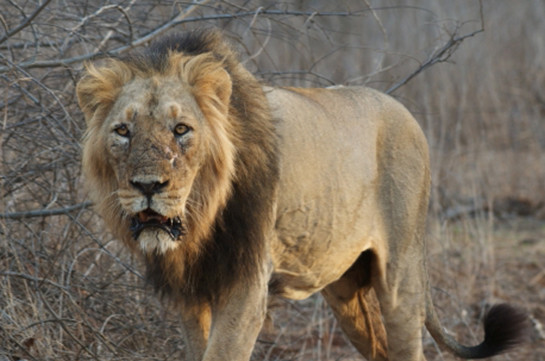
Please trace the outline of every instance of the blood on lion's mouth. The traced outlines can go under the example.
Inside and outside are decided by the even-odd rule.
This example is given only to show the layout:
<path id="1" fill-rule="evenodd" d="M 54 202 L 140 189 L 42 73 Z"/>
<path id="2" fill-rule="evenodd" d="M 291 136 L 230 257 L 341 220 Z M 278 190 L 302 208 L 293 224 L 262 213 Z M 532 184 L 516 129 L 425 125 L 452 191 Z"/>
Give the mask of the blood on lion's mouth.
<path id="1" fill-rule="evenodd" d="M 159 229 L 165 232 L 175 241 L 185 234 L 185 229 L 182 221 L 179 217 L 173 218 L 169 218 L 158 213 L 148 208 L 145 210 L 138 213 L 133 217 L 131 219 L 131 223 L 130 230 L 132 231 L 134 239 L 138 239 L 138 238 L 143 230 L 149 228 L 154 228 Z"/>

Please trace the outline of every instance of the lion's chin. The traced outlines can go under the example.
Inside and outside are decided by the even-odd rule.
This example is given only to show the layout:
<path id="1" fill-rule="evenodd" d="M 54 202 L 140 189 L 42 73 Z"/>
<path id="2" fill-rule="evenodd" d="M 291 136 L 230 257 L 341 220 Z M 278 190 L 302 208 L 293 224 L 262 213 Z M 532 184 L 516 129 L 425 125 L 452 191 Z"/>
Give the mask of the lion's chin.
<path id="1" fill-rule="evenodd" d="M 178 217 L 172 219 L 161 215 L 151 209 L 147 209 L 134 216 L 131 220 L 131 224 L 130 228 L 133 234 L 133 238 L 138 242 L 143 252 L 150 252 L 164 253 L 169 250 L 177 248 L 185 231 L 182 220 Z"/>
<path id="2" fill-rule="evenodd" d="M 141 250 L 145 253 L 155 253 L 164 254 L 170 250 L 174 250 L 179 246 L 181 242 L 177 239 L 172 238 L 171 234 L 165 231 L 160 228 L 151 228 L 151 227 L 142 230 L 138 236 L 137 241 Z"/>

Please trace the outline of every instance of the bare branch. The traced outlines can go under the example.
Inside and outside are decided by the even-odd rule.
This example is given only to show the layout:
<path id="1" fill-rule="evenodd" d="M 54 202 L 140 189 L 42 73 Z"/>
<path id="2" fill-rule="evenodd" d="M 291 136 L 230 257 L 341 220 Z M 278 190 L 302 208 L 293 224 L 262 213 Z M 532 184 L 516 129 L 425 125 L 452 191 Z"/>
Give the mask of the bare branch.
<path id="1" fill-rule="evenodd" d="M 385 91 L 385 93 L 390 94 L 409 82 L 409 81 L 428 68 L 436 64 L 448 61 L 452 55 L 463 41 L 480 33 L 484 32 L 484 17 L 482 3 L 480 0 L 480 15 L 481 25 L 479 29 L 468 34 L 457 36 L 455 31 L 444 45 L 437 49 L 429 56 L 427 60 L 423 63 L 414 71 L 395 84 Z"/>
<path id="2" fill-rule="evenodd" d="M 40 278 L 36 277 L 26 274 L 16 272 L 6 271 L 0 273 L 0 276 L 12 277 L 16 277 L 20 278 L 36 283 L 40 284 L 45 283 L 67 291 L 69 290 L 69 287 L 62 285 L 58 283 L 54 282 L 47 278 Z"/>
<path id="3" fill-rule="evenodd" d="M 102 56 L 117 56 L 136 47 L 141 46 L 161 35 L 171 28 L 181 24 L 196 22 L 202 22 L 214 20 L 220 20 L 250 17 L 254 18 L 258 15 L 279 16 L 310 17 L 339 17 L 360 16 L 370 11 L 387 10 L 392 7 L 385 7 L 355 11 L 329 12 L 301 11 L 275 10 L 260 10 L 258 14 L 254 11 L 249 11 L 226 14 L 217 14 L 206 16 L 202 16 L 187 18 L 197 7 L 210 1 L 208 0 L 204 0 L 195 3 L 185 11 L 179 14 L 171 20 L 159 26 L 131 43 L 116 48 L 108 51 L 98 51 L 70 58 L 39 61 L 31 60 L 17 64 L 21 68 L 27 69 L 34 68 L 46 68 L 67 66 Z M 12 67 L 0 67 L 0 73 L 8 71 Z"/>
<path id="4" fill-rule="evenodd" d="M 34 12 L 31 16 L 28 17 L 21 23 L 12 30 L 11 31 L 7 31 L 1 39 L 0 37 L 0 44 L 1 44 L 12 36 L 25 28 L 30 25 L 32 21 L 51 1 L 52 0 L 45 0 Z"/>
<path id="5" fill-rule="evenodd" d="M 18 64 L 18 67 L 27 69 L 32 68 L 48 68 L 53 67 L 66 66 L 95 58 L 102 55 L 111 56 L 115 56 L 142 45 L 152 40 L 163 33 L 170 28 L 183 22 L 188 22 L 202 20 L 204 20 L 200 17 L 185 20 L 192 13 L 200 6 L 205 4 L 211 0 L 194 1 L 191 6 L 187 8 L 184 12 L 179 13 L 174 19 L 160 26 L 133 42 L 133 36 L 131 32 L 129 44 L 117 48 L 106 52 L 100 50 L 79 56 L 65 59 L 58 59 L 46 61 L 37 61 L 33 60 Z M 0 67 L 0 72 L 8 71 L 12 67 Z M 78 26 L 83 25 L 85 18 Z M 100 12 L 104 10 L 104 8 L 100 8 Z M 131 24 L 128 18 L 129 26 Z M 118 6 L 114 7 L 119 10 Z M 253 16 L 256 13 L 252 12 Z M 93 16 L 97 15 L 96 12 Z M 122 11 L 125 16 L 126 14 Z"/>
<path id="6" fill-rule="evenodd" d="M 56 216 L 61 215 L 66 215 L 72 212 L 88 208 L 93 204 L 88 201 L 81 203 L 66 207 L 62 208 L 48 209 L 44 209 L 28 211 L 17 212 L 0 214 L 0 219 L 18 219 L 18 220 L 27 218 L 40 217 Z"/>
<path id="7" fill-rule="evenodd" d="M 72 28 L 69 35 L 65 39 L 62 48 L 66 47 L 70 40 L 72 35 L 77 33 L 89 20 L 99 16 L 104 12 L 108 10 L 113 9 L 118 10 L 122 14 L 126 21 L 129 27 L 129 43 L 132 43 L 133 39 L 133 32 L 132 23 L 129 15 L 127 11 L 133 5 L 136 0 L 133 0 L 128 6 L 124 8 L 118 5 L 107 5 L 103 6 L 93 13 L 82 18 L 79 23 Z M 101 43 L 98 47 L 98 49 L 102 49 L 102 44 L 106 43 L 113 35 L 113 31 L 110 31 L 108 35 L 104 37 Z M 118 21 L 116 24 L 119 24 L 119 19 Z"/>

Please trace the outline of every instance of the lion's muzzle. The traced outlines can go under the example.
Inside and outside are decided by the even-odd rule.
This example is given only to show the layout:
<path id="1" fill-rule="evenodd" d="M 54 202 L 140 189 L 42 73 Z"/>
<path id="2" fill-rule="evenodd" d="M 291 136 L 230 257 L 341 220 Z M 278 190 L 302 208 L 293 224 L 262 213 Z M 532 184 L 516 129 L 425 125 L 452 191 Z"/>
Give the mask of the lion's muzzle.
<path id="1" fill-rule="evenodd" d="M 175 241 L 185 234 L 185 228 L 180 217 L 176 217 L 170 218 L 160 213 L 156 210 L 152 208 L 152 197 L 155 195 L 160 193 L 165 190 L 169 183 L 168 181 L 149 181 L 145 182 L 141 180 L 134 179 L 129 183 L 142 194 L 147 200 L 147 208 L 135 214 L 131 219 L 131 223 L 130 230 L 132 231 L 134 240 L 138 239 L 143 230 L 148 229 L 154 229 L 163 231 L 167 233 L 173 241 Z"/>
<path id="2" fill-rule="evenodd" d="M 134 239 L 138 239 L 141 233 L 144 229 L 153 228 L 159 229 L 167 233 L 173 241 L 175 241 L 185 234 L 185 228 L 180 217 L 171 218 L 161 215 L 149 208 L 139 213 L 136 216 L 131 218 L 131 224 L 130 228 L 133 234 Z"/>

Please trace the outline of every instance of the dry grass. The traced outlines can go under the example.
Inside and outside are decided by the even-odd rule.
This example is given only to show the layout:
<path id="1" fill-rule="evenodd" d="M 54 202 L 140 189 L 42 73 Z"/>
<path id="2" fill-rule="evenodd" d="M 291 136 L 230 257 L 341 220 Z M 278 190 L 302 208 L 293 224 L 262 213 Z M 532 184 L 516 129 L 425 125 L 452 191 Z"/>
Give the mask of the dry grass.
<path id="1" fill-rule="evenodd" d="M 100 220 L 85 206 L 65 210 L 86 200 L 79 181 L 80 139 L 84 125 L 74 97 L 74 85 L 84 60 L 107 50 L 115 55 L 126 51 L 128 44 L 142 45 L 167 23 L 167 32 L 209 25 L 220 26 L 240 46 L 246 65 L 270 83 L 309 86 L 362 83 L 385 91 L 408 75 L 453 37 L 472 33 L 482 27 L 478 1 L 302 1 L 292 2 L 254 1 L 203 1 L 201 6 L 171 1 L 105 1 L 102 6 L 86 0 L 67 2 L 51 0 L 32 18 L 38 2 L 0 2 L 0 28 L 10 29 L 6 37 L 0 30 L 0 213 L 11 217 L 0 217 L 0 360 L 150 360 L 183 359 L 184 350 L 176 313 L 160 303 L 142 279 L 139 261 L 131 258 L 102 228 Z M 514 2 L 484 2 L 485 31 L 460 43 L 446 63 L 429 68 L 393 93 L 418 117 L 430 141 L 434 182 L 430 221 L 429 263 L 436 303 L 446 327 L 464 342 L 475 343 L 480 337 L 479 320 L 487 304 L 500 300 L 512 302 L 528 310 L 537 325 L 545 323 L 545 222 L 545 120 L 545 49 L 543 42 L 545 4 L 539 0 L 527 0 L 523 6 Z M 340 332 L 326 304 L 318 295 L 302 302 L 275 301 L 272 324 L 263 331 L 256 348 L 254 360 L 361 360 Z M 496 360 L 545 360 L 545 342 L 537 327 L 531 343 L 520 351 Z M 438 352 L 429 336 L 424 341 L 429 360 L 452 360 L 450 355 Z M 41 210 L 40 216 L 22 217 L 30 210 Z"/>

